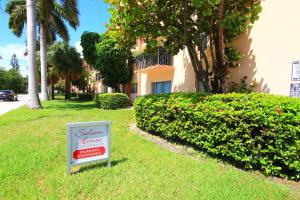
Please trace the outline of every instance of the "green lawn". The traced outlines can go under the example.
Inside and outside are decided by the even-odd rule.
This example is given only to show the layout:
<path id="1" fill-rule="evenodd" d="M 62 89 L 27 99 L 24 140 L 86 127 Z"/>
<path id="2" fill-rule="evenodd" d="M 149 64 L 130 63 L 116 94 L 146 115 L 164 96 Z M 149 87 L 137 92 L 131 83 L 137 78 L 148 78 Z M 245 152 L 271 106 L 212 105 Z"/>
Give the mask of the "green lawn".
<path id="1" fill-rule="evenodd" d="M 83 103 L 56 101 L 43 103 L 45 109 L 38 111 L 32 111 L 22 108 L 0 116 L 0 199 L 236 199 L 240 200 L 261 199 L 291 199 L 290 191 L 287 187 L 275 184 L 260 176 L 256 176 L 230 166 L 223 166 L 213 159 L 204 159 L 204 161 L 197 161 L 192 158 L 170 152 L 150 142 L 146 141 L 140 136 L 130 132 L 127 125 L 134 122 L 134 114 L 132 110 L 107 111 L 96 109 L 93 102 Z M 98 165 L 88 168 L 81 168 L 78 174 L 66 177 L 66 122 L 94 121 L 98 120 L 109 120 L 113 121 L 112 138 L 112 168 L 107 168 L 102 165 Z"/>

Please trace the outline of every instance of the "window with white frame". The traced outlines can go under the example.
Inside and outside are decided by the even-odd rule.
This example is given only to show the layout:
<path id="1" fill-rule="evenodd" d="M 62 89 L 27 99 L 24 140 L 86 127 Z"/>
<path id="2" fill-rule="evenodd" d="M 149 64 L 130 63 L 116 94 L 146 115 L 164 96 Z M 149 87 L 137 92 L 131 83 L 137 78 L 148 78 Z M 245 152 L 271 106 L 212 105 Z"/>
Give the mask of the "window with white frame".
<path id="1" fill-rule="evenodd" d="M 172 84 L 171 81 L 165 81 L 161 82 L 153 82 L 152 85 L 152 93 L 155 94 L 162 94 L 171 93 L 171 88 Z"/>

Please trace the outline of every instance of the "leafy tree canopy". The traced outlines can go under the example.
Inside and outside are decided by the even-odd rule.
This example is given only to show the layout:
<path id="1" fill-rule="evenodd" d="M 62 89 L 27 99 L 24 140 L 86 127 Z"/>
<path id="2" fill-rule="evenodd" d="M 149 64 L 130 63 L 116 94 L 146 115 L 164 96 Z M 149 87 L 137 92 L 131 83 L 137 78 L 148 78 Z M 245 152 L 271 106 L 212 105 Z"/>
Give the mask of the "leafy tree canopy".
<path id="1" fill-rule="evenodd" d="M 26 87 L 27 83 L 26 78 L 22 77 L 22 76 L 19 71 L 15 70 L 16 69 L 5 70 L 4 68 L 0 67 L 0 90 L 13 90 L 18 93 L 22 93 L 26 91 Z"/>
<path id="2" fill-rule="evenodd" d="M 119 85 L 128 83 L 131 79 L 132 75 L 131 57 L 132 55 L 130 50 L 124 47 L 119 47 L 118 42 L 110 36 L 104 34 L 100 34 L 95 33 L 85 32 L 82 36 L 81 40 L 81 44 L 83 48 L 83 53 L 84 57 L 88 63 L 92 65 L 95 69 L 99 70 L 103 78 L 103 83 L 112 88 L 119 90 Z"/>
<path id="3" fill-rule="evenodd" d="M 88 64 L 95 65 L 96 59 L 96 45 L 99 41 L 100 43 L 100 36 L 98 33 L 90 32 L 84 32 L 81 37 L 81 45 L 83 48 L 83 52 L 84 58 Z"/>
<path id="4" fill-rule="evenodd" d="M 109 26 L 109 34 L 125 46 L 129 44 L 133 45 L 138 37 L 144 38 L 147 43 L 149 49 L 157 48 L 160 44 L 175 56 L 181 50 L 187 48 L 190 56 L 194 71 L 198 80 L 203 86 L 205 91 L 222 92 L 228 71 L 228 67 L 237 67 L 237 62 L 241 57 L 240 53 L 233 48 L 233 42 L 238 36 L 249 28 L 258 18 L 258 16 L 261 11 L 260 0 L 150 0 L 135 1 L 131 0 L 105 0 L 111 4 L 110 11 L 112 15 Z M 211 54 L 212 62 L 209 62 L 208 54 Z"/>

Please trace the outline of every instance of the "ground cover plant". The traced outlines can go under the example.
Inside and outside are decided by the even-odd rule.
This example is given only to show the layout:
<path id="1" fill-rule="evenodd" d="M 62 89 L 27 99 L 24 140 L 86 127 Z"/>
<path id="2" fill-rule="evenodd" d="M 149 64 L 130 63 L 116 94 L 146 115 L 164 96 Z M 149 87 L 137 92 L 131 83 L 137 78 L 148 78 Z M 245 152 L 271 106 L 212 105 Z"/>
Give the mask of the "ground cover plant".
<path id="1" fill-rule="evenodd" d="M 208 95 L 200 94 L 182 94 L 152 95 L 139 98 L 135 103 L 136 116 L 138 126 L 144 130 L 164 137 L 182 141 L 189 143 L 210 154 L 224 158 L 231 161 L 240 167 L 247 169 L 260 170 L 267 175 L 271 175 L 296 180 L 300 180 L 300 100 L 286 97 L 260 94 L 247 94 Z"/>
<path id="2" fill-rule="evenodd" d="M 0 199 L 239 199 L 292 199 L 289 188 L 274 183 L 263 177 L 255 175 L 218 162 L 214 159 L 204 158 L 198 161 L 186 156 L 176 154 L 161 148 L 156 145 L 129 131 L 128 124 L 135 122 L 133 110 L 103 110 L 99 111 L 94 102 L 66 102 L 61 99 L 49 102 L 43 102 L 43 110 L 32 111 L 25 108 L 25 107 L 0 116 L 0 133 L 1 137 L 0 144 Z M 66 123 L 82 121 L 96 121 L 98 120 L 111 120 L 113 124 L 112 129 L 112 168 L 108 169 L 103 165 L 96 165 L 81 168 L 76 175 L 66 177 Z"/>

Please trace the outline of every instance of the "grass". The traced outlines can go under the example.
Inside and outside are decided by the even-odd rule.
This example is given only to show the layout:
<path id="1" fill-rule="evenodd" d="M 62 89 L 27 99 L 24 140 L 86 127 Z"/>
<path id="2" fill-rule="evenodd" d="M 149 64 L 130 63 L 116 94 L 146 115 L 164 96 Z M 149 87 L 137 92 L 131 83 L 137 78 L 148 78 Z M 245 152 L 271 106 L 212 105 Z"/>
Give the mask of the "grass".
<path id="1" fill-rule="evenodd" d="M 205 159 L 205 161 L 197 161 L 189 157 L 172 153 L 156 145 L 129 131 L 128 124 L 135 122 L 133 110 L 108 111 L 96 109 L 93 102 L 67 102 L 57 100 L 50 102 L 44 102 L 44 110 L 32 111 L 22 108 L 8 113 L 0 117 L 0 199 L 239 199 L 291 199 L 290 190 L 285 186 L 276 184 L 261 176 L 256 176 L 230 166 L 223 166 L 214 159 Z M 103 164 L 81 167 L 75 175 L 66 176 L 66 123 L 82 121 L 96 121 L 99 120 L 109 120 L 113 121 L 112 138 L 112 168 L 106 168 Z"/>

